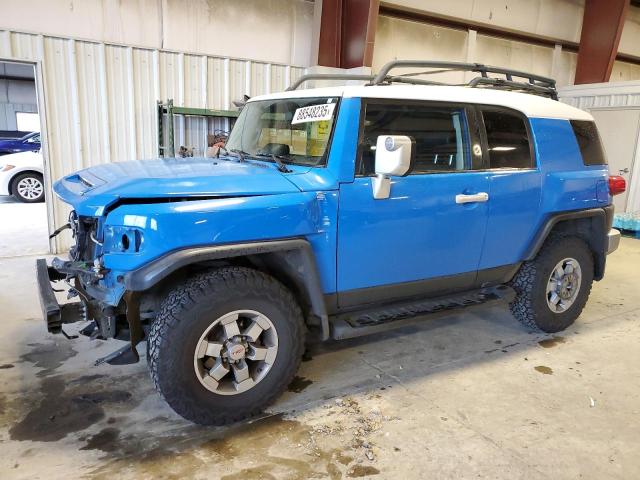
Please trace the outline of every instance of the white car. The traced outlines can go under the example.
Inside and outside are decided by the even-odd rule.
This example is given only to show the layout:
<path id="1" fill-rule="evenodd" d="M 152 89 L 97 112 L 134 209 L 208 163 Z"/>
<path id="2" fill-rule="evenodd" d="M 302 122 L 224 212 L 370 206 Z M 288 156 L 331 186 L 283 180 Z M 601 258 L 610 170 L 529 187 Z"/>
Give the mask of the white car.
<path id="1" fill-rule="evenodd" d="M 0 156 L 0 195 L 13 195 L 18 201 L 31 203 L 44 201 L 43 160 L 42 154 L 38 151 L 36 152 L 30 151 Z"/>

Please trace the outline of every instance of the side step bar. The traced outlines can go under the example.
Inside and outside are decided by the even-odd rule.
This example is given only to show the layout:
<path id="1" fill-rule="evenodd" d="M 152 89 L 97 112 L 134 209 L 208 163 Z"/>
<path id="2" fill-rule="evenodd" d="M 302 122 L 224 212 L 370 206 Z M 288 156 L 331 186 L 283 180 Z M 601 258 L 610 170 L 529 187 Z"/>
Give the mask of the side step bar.
<path id="1" fill-rule="evenodd" d="M 511 302 L 515 296 L 515 292 L 512 288 L 504 285 L 472 291 L 454 295 L 438 297 L 425 300 L 416 300 L 386 305 L 375 308 L 342 314 L 330 318 L 330 324 L 331 338 L 337 340 L 357 337 L 386 331 L 449 315 L 455 310 L 502 301 Z"/>

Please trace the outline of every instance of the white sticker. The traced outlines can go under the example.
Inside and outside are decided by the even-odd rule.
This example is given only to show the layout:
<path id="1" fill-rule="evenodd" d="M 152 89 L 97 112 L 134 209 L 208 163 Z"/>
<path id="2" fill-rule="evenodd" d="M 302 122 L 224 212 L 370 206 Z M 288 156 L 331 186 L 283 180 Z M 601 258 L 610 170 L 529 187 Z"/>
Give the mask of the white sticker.
<path id="1" fill-rule="evenodd" d="M 295 124 L 330 120 L 333 116 L 336 104 L 321 104 L 319 105 L 314 105 L 298 108 L 295 112 L 291 124 Z"/>

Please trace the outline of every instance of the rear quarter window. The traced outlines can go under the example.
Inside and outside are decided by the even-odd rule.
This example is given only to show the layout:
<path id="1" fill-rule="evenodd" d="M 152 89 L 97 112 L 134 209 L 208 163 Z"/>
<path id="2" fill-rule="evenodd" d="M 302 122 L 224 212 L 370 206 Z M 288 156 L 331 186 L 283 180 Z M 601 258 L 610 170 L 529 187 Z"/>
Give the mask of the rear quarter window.
<path id="1" fill-rule="evenodd" d="M 606 165 L 607 162 L 604 150 L 594 121 L 570 120 L 571 125 L 581 152 L 584 165 Z"/>
<path id="2" fill-rule="evenodd" d="M 524 118 L 520 115 L 509 111 L 490 109 L 482 112 L 486 132 L 490 169 L 510 168 L 523 169 L 534 168 L 528 133 Z"/>

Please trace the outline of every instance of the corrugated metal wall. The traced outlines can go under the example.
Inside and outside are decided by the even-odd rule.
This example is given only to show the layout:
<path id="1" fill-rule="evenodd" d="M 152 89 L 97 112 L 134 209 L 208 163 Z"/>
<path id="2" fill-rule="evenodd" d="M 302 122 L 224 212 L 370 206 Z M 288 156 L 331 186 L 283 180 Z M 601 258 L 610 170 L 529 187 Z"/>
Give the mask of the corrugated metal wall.
<path id="1" fill-rule="evenodd" d="M 46 135 L 50 177 L 55 180 L 76 170 L 100 163 L 157 157 L 157 136 L 156 101 L 172 98 L 177 106 L 219 109 L 230 109 L 233 101 L 247 94 L 251 96 L 284 89 L 304 72 L 304 68 L 245 60 L 196 55 L 79 40 L 11 31 L 0 30 L 0 59 L 41 62 L 44 110 L 46 115 Z M 195 118 L 176 117 L 176 145 L 202 146 L 209 129 L 226 128 L 227 123 Z M 65 223 L 68 213 L 67 207 L 56 199 L 49 207 L 56 228 Z M 66 236 L 56 244 L 58 250 L 68 248 L 68 240 Z"/>
<path id="2" fill-rule="evenodd" d="M 594 115 L 597 124 L 601 121 L 598 116 L 599 112 L 603 111 L 612 113 L 616 112 L 620 113 L 632 111 L 636 112 L 640 111 L 640 80 L 623 82 L 601 83 L 569 86 L 559 89 L 560 100 L 578 108 L 588 111 Z M 611 123 L 613 129 L 603 129 L 599 123 L 600 134 L 606 149 L 609 142 L 626 145 L 629 150 L 634 152 L 631 158 L 618 157 L 612 159 L 609 154 L 609 167 L 611 174 L 618 174 L 617 170 L 621 165 L 628 167 L 630 171 L 624 174 L 627 184 L 628 197 L 626 204 L 616 205 L 616 213 L 628 212 L 640 212 L 640 130 L 635 137 L 620 132 L 619 122 L 628 122 L 624 127 L 631 128 L 636 128 L 626 115 L 615 116 L 618 120 Z M 622 197 L 614 197 L 614 202 Z"/>

